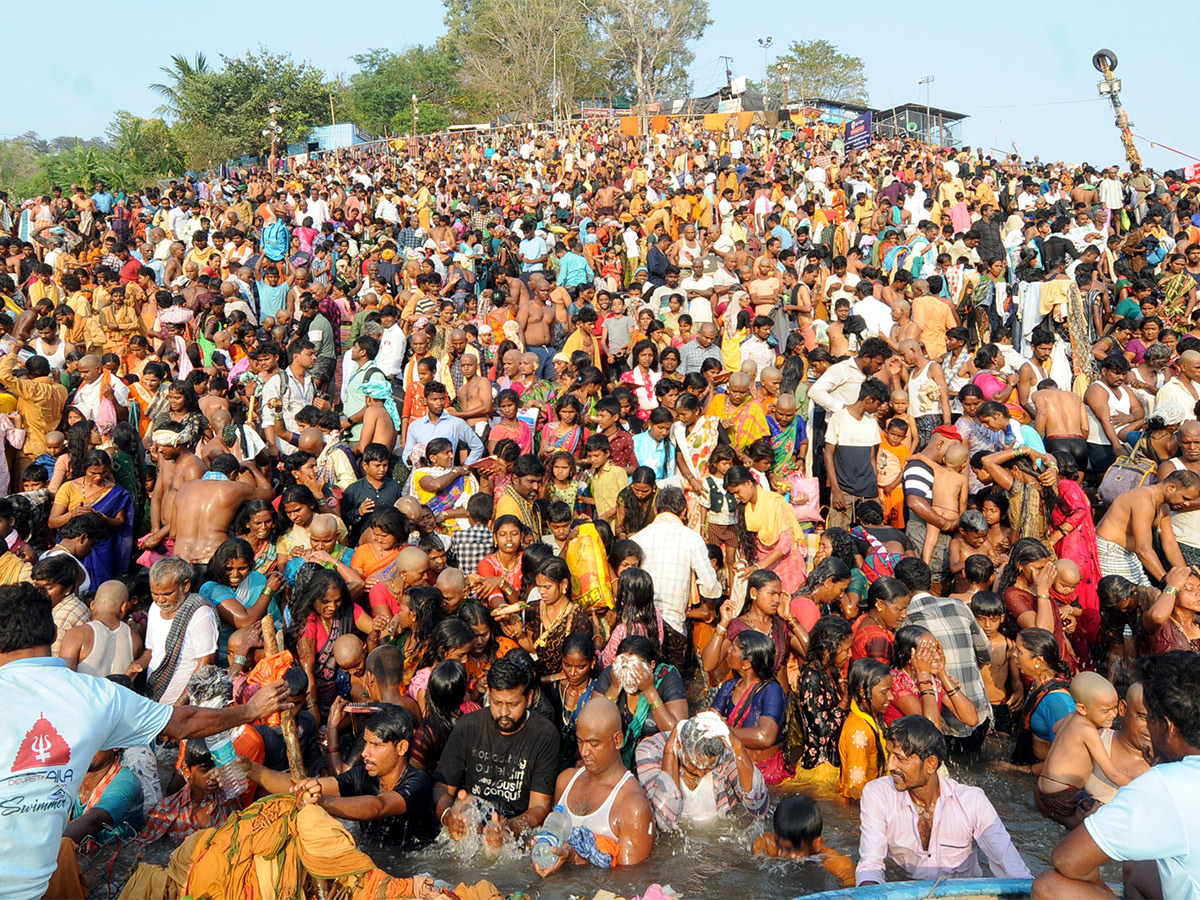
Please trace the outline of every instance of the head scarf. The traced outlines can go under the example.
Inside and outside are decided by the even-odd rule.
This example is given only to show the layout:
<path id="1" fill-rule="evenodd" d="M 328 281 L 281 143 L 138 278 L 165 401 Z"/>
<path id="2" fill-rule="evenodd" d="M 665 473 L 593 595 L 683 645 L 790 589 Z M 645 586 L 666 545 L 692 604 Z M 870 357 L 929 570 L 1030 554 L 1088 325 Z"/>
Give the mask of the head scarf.
<path id="1" fill-rule="evenodd" d="M 361 387 L 366 397 L 383 401 L 384 406 L 396 429 L 401 429 L 401 416 L 396 406 L 390 384 L 382 381 L 368 381 Z"/>

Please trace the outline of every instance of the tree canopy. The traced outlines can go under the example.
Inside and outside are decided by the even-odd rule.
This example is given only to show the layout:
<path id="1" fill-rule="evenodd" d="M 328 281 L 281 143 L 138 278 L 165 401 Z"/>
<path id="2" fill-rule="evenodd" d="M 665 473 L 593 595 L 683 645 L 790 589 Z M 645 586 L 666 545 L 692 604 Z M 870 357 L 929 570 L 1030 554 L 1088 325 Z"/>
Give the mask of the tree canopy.
<path id="1" fill-rule="evenodd" d="M 785 68 L 789 79 L 788 94 L 791 99 L 817 98 L 865 105 L 868 100 L 866 73 L 861 58 L 842 54 L 835 45 L 825 40 L 793 41 L 786 52 L 778 56 L 769 68 L 769 78 L 766 86 L 768 95 L 778 96 L 782 93 Z"/>

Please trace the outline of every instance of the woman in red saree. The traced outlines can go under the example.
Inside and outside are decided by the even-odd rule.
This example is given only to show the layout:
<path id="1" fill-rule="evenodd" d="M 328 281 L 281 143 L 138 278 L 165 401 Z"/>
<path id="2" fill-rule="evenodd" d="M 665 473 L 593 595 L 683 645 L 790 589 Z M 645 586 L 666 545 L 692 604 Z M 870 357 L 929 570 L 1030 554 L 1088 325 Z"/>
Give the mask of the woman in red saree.
<path id="1" fill-rule="evenodd" d="M 1100 620 L 1098 585 L 1102 576 L 1098 560 L 1095 526 L 1090 501 L 1079 483 L 1080 475 L 1073 457 L 1069 454 L 1060 452 L 1053 454 L 1058 463 L 1057 502 L 1050 512 L 1051 531 L 1047 538 L 1058 559 L 1071 559 L 1079 567 L 1080 579 L 1075 595 L 1082 608 L 1077 627 L 1071 638 L 1079 660 L 1092 659 L 1091 650 L 1099 640 Z"/>

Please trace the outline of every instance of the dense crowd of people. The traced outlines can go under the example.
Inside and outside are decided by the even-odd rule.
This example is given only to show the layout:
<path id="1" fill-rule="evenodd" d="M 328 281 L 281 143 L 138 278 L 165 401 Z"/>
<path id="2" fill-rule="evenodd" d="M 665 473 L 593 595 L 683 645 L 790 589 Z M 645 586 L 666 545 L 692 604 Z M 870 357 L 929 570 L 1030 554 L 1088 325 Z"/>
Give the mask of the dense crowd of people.
<path id="1" fill-rule="evenodd" d="M 1142 169 L 1041 163 L 890 139 L 849 150 L 825 124 L 714 132 L 677 120 L 643 138 L 602 123 L 572 124 L 557 136 L 522 128 L 315 155 L 270 169 L 191 177 L 140 190 L 76 184 L 4 208 L 0 269 L 0 690 L 10 699 L 0 735 L 0 869 L 17 898 L 82 896 L 76 856 L 130 841 L 184 840 L 218 827 L 263 796 L 290 793 L 389 847 L 421 847 L 444 833 L 494 851 L 515 839 L 544 878 L 565 864 L 626 867 L 651 857 L 657 835 L 733 815 L 774 822 L 752 850 L 776 857 L 820 856 L 834 885 L 884 882 L 886 863 L 917 879 L 980 876 L 1032 876 L 984 790 L 952 779 L 943 763 L 1000 747 L 1028 780 L 1028 804 L 1071 830 L 1034 886 L 1035 897 L 1101 896 L 1100 865 L 1124 860 L 1128 896 L 1197 896 L 1200 883 L 1187 797 L 1197 792 L 1200 698 L 1200 187 Z M 828 847 L 810 788 L 825 783 L 861 810 L 859 847 Z"/>

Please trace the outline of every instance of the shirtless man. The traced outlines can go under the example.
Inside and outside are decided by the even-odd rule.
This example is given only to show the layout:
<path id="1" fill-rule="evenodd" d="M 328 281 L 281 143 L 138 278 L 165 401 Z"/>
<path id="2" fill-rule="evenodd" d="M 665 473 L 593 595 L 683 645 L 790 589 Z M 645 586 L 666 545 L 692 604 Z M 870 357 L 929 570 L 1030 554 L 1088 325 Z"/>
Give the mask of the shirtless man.
<path id="1" fill-rule="evenodd" d="M 168 537 L 172 529 L 177 492 L 186 483 L 192 481 L 199 482 L 205 473 L 204 465 L 198 456 L 178 445 L 182 424 L 170 422 L 153 431 L 152 438 L 159 466 L 159 473 L 151 499 L 151 531 L 139 543 L 139 547 L 152 549 L 164 543 L 168 553 L 173 553 L 173 544 Z M 223 534 L 222 542 L 228 535 Z"/>
<path id="2" fill-rule="evenodd" d="M 186 249 L 183 243 L 179 241 L 173 241 L 169 246 L 170 253 L 164 264 L 163 283 L 170 288 L 174 287 L 177 280 L 182 277 L 186 277 L 183 264 Z"/>
<path id="3" fill-rule="evenodd" d="M 526 290 L 526 297 L 517 309 L 516 320 L 523 336 L 528 351 L 536 354 L 540 361 L 539 377 L 548 378 L 552 375 L 551 361 L 554 353 L 552 344 L 554 313 L 543 299 L 530 299 Z M 525 285 L 518 279 L 509 279 L 521 285 L 521 289 L 525 292 Z M 510 308 L 512 294 L 510 289 Z"/>
<path id="4" fill-rule="evenodd" d="M 1102 742 L 1100 729 L 1110 729 L 1118 713 L 1119 701 L 1115 687 L 1096 672 L 1082 672 L 1072 679 L 1070 689 L 1077 708 L 1057 725 L 1054 740 L 1050 747 L 1036 785 L 1034 795 L 1037 808 L 1046 817 L 1068 828 L 1074 828 L 1097 807 L 1096 801 L 1082 789 L 1096 767 L 1105 777 L 1118 787 L 1128 783 L 1128 777 L 1115 767 Z"/>
<path id="5" fill-rule="evenodd" d="M 580 766 L 563 772 L 558 776 L 555 792 L 555 804 L 570 821 L 572 828 L 587 828 L 595 838 L 594 849 L 608 856 L 610 866 L 632 866 L 648 858 L 654 846 L 654 815 L 644 789 L 622 762 L 620 752 L 624 739 L 624 732 L 618 707 L 606 697 L 596 697 L 588 702 L 578 717 L 577 730 Z M 534 862 L 534 870 L 543 878 L 558 870 L 568 859 L 577 866 L 589 863 L 570 843 L 555 849 L 557 861 L 547 869 Z"/>
<path id="6" fill-rule="evenodd" d="M 180 513 L 167 519 L 170 537 L 174 542 L 174 555 L 193 563 L 207 563 L 213 553 L 229 536 L 229 529 L 240 505 L 245 501 L 254 499 L 271 500 L 276 494 L 269 481 L 253 463 L 247 461 L 240 469 L 251 474 L 255 483 L 250 484 L 231 478 L 227 480 L 189 480 L 178 486 L 172 502 L 175 509 Z M 213 460 L 213 471 L 227 470 L 237 472 L 239 462 L 232 455 L 226 454 Z M 244 627 L 246 623 L 234 622 L 235 627 Z"/>
<path id="7" fill-rule="evenodd" d="M 478 434 L 487 423 L 491 415 L 493 406 L 492 382 L 478 371 L 478 358 L 472 354 L 465 354 L 460 361 L 460 367 L 465 380 L 458 392 L 458 399 L 461 410 L 447 409 L 448 414 L 462 419 Z"/>
<path id="8" fill-rule="evenodd" d="M 1036 389 L 1030 396 L 1035 430 L 1044 437 L 1045 448 L 1048 453 L 1063 452 L 1073 457 L 1080 472 L 1086 471 L 1089 462 L 1086 437 L 1088 428 L 1087 408 L 1082 399 L 1072 391 L 1060 389 L 1053 379 L 1046 379 L 1039 382 Z M 1022 378 L 1029 365 L 1022 368 Z"/>
<path id="9" fill-rule="evenodd" d="M 199 397 L 199 404 L 201 412 L 211 421 L 215 413 L 219 410 L 229 411 L 229 402 L 225 397 L 209 392 L 209 381 L 205 381 L 202 385 L 197 386 Z M 227 332 L 222 332 L 227 335 Z"/>
<path id="10" fill-rule="evenodd" d="M 1102 575 L 1120 575 L 1139 585 L 1150 585 L 1150 578 L 1161 583 L 1166 571 L 1154 548 L 1153 533 L 1156 528 L 1160 529 L 1172 510 L 1185 508 L 1200 499 L 1200 476 L 1186 468 L 1171 473 L 1165 480 L 1151 486 L 1134 489 L 1118 496 L 1096 528 L 1098 557 Z"/>
<path id="11" fill-rule="evenodd" d="M 1020 405 L 1032 416 L 1036 415 L 1031 396 L 1038 384 L 1051 378 L 1049 362 L 1054 343 L 1054 334 L 1038 329 L 1032 336 L 1032 354 L 1030 360 L 1022 365 L 1019 371 L 1017 389 Z"/>
<path id="12" fill-rule="evenodd" d="M 354 451 L 360 458 L 368 443 L 381 443 L 392 452 L 396 452 L 397 429 L 393 420 L 385 406 L 386 399 L 382 393 L 392 390 L 387 382 L 368 382 L 363 388 L 365 399 L 359 442 L 354 446 Z M 441 394 L 440 401 L 445 403 L 445 395 Z"/>

